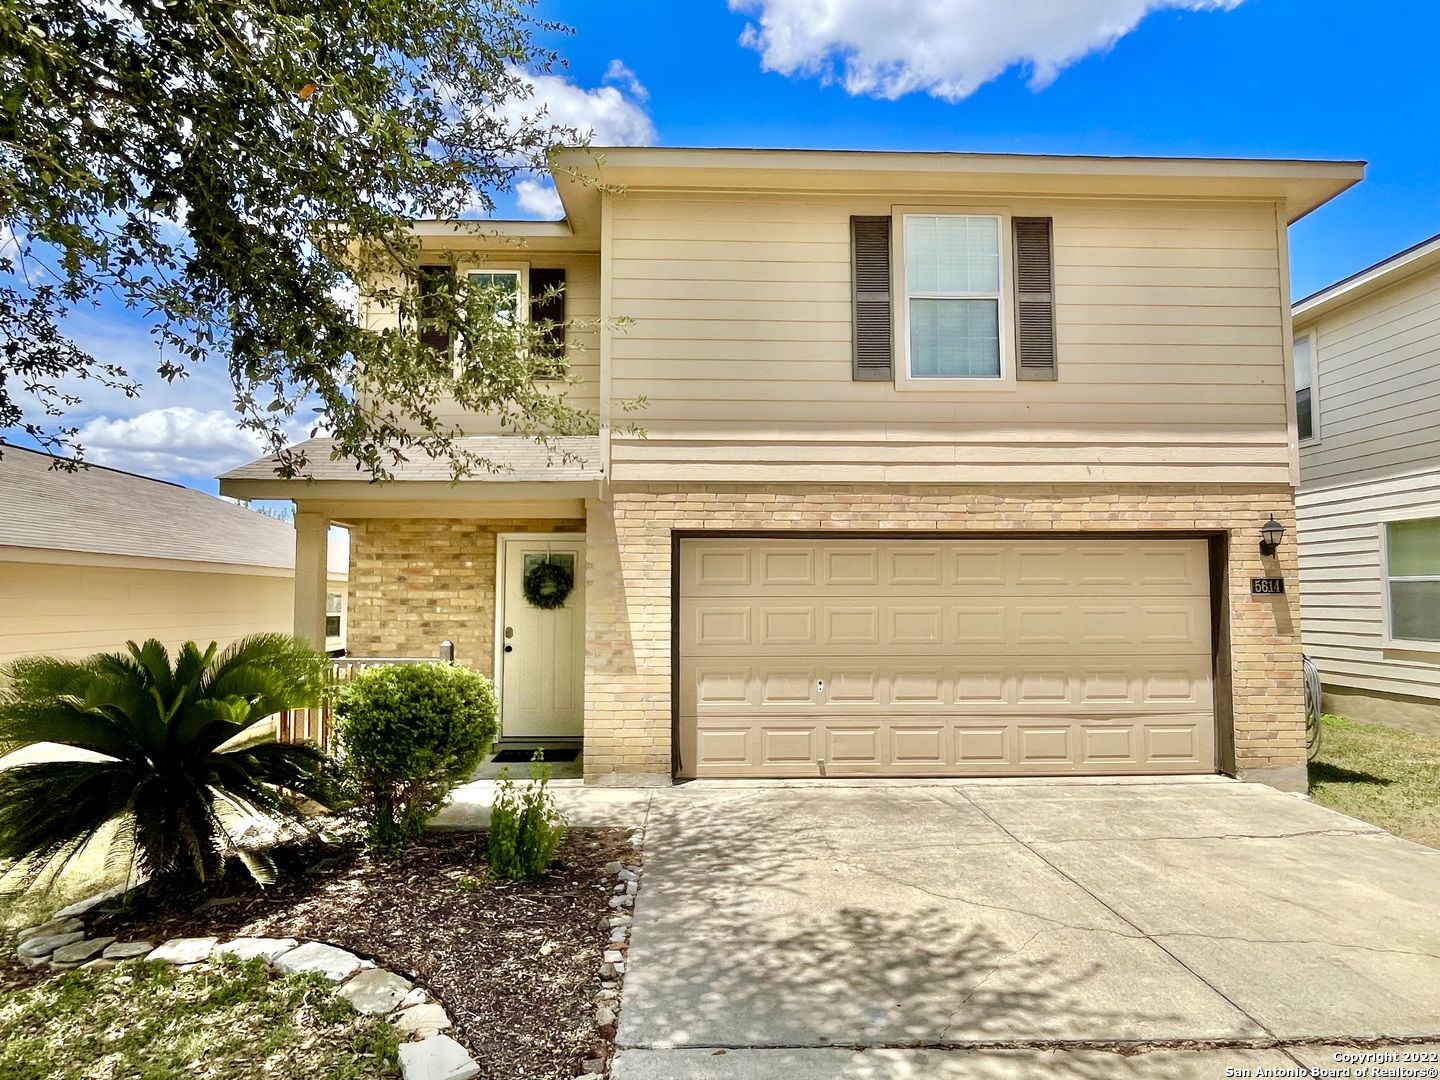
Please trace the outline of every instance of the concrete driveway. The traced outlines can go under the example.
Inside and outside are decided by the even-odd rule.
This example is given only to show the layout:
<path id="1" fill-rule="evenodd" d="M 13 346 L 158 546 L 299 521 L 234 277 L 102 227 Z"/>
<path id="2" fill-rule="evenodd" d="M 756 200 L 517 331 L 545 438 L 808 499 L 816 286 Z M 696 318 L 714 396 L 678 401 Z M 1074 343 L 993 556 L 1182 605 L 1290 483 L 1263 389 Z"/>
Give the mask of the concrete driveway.
<path id="1" fill-rule="evenodd" d="M 1440 854 L 1324 808 L 1261 786 L 1206 778 L 1182 782 L 1074 782 L 695 784 L 653 794 L 647 810 L 644 875 L 625 980 L 614 1080 L 696 1080 L 953 1077 L 1206 1078 L 1309 1066 L 1338 1068 L 1336 1043 L 1414 1051 L 1440 1042 Z"/>

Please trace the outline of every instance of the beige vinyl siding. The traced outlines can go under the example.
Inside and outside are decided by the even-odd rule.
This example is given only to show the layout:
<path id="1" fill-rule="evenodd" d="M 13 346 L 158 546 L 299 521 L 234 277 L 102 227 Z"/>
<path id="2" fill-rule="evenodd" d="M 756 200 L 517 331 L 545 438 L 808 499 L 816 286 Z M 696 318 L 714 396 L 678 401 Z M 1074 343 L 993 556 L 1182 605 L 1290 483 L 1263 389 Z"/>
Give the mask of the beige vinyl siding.
<path id="1" fill-rule="evenodd" d="M 1303 648 L 1319 666 L 1325 684 L 1440 700 L 1440 644 L 1433 649 L 1387 645 L 1384 565 L 1385 521 L 1440 516 L 1440 469 L 1433 468 L 1427 472 L 1301 492 L 1297 499 Z"/>
<path id="2" fill-rule="evenodd" d="M 603 276 L 606 311 L 629 324 L 608 334 L 608 401 L 645 398 L 646 407 L 631 417 L 646 437 L 616 436 L 609 476 L 620 482 L 718 482 L 773 479 L 779 470 L 814 481 L 1290 483 L 1293 474 L 1281 239 L 1275 204 L 1268 201 L 1029 199 L 987 203 L 935 196 L 734 194 L 647 190 L 604 194 L 603 255 L 520 252 L 531 265 L 566 264 L 572 317 L 599 316 Z M 1051 384 L 930 388 L 855 382 L 851 376 L 850 217 L 910 209 L 1050 216 L 1054 223 L 1060 379 Z M 586 387 L 571 392 L 578 404 L 598 406 L 599 348 L 571 353 Z M 469 433 L 492 434 L 496 424 L 441 403 L 440 416 Z M 487 259 L 497 267 L 511 254 L 486 241 Z"/>
<path id="3" fill-rule="evenodd" d="M 523 263 L 535 268 L 560 268 L 566 271 L 565 303 L 567 319 L 587 323 L 569 331 L 566 340 L 566 352 L 571 374 L 580 380 L 576 385 L 554 384 L 557 391 L 563 391 L 576 407 L 595 412 L 599 405 L 598 375 L 599 370 L 600 261 L 596 253 L 554 253 L 514 248 L 497 248 L 463 264 L 459 269 L 507 268 Z M 434 406 L 437 416 L 445 424 L 455 425 L 466 435 L 500 434 L 505 431 L 494 417 L 459 409 L 451 399 L 443 399 Z M 372 308 L 365 313 L 371 326 L 394 325 L 392 313 Z"/>
<path id="4" fill-rule="evenodd" d="M 649 405 L 635 417 L 648 437 L 614 439 L 612 476 L 618 481 L 759 479 L 799 467 L 808 480 L 1093 480 L 1198 482 L 1290 481 L 1289 414 L 1276 215 L 1270 203 L 1032 201 L 952 207 L 1054 217 L 1059 380 L 1001 388 L 898 390 L 891 384 L 852 381 L 849 216 L 892 213 L 892 201 L 875 198 L 685 195 L 635 192 L 607 197 L 611 241 L 607 262 L 614 315 L 634 322 L 611 339 L 611 391 L 616 399 L 645 397 Z M 946 208 L 945 201 L 908 200 L 906 205 Z"/>
<path id="5" fill-rule="evenodd" d="M 270 574 L 233 573 L 0 561 L 0 664 L 22 655 L 41 654 L 76 657 L 123 648 L 127 640 L 159 639 L 172 649 L 187 640 L 225 645 L 246 634 L 262 631 L 292 633 L 293 580 L 289 570 Z"/>
<path id="6" fill-rule="evenodd" d="M 1440 388 L 1440 268 L 1414 275 L 1326 314 L 1315 323 L 1297 322 L 1296 335 L 1315 331 L 1316 338 L 1319 439 L 1301 445 L 1301 487 L 1307 490 L 1396 476 L 1430 467 L 1440 461 L 1440 425 L 1434 416 Z"/>

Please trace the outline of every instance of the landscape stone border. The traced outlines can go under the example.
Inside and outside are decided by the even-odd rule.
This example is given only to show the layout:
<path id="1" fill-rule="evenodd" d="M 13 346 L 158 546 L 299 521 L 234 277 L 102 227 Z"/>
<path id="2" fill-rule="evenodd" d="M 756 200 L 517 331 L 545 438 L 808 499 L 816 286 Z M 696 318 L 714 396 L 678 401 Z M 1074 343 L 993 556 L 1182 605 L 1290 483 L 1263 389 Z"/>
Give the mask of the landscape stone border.
<path id="1" fill-rule="evenodd" d="M 613 1043 L 618 1024 L 633 921 L 633 910 L 643 873 L 643 831 L 636 831 L 629 839 L 635 854 L 628 865 L 619 861 L 608 862 L 603 870 L 618 879 L 608 903 L 613 912 L 602 924 L 610 933 L 604 949 L 599 975 L 599 989 L 595 996 L 597 1028 L 607 1032 Z M 586 1074 L 601 1074 L 606 1070 L 603 1059 L 588 1059 L 583 1066 Z"/>
<path id="2" fill-rule="evenodd" d="M 238 938 L 222 942 L 218 937 L 175 938 L 156 946 L 148 941 L 121 942 L 112 936 L 87 938 L 82 915 L 117 894 L 102 894 L 63 911 L 47 923 L 19 931 L 15 955 L 28 967 L 107 969 L 138 960 L 165 962 L 187 971 L 203 968 L 223 956 L 262 960 L 275 976 L 308 972 L 317 973 L 338 987 L 337 993 L 362 1014 L 388 1016 L 403 1039 L 399 1053 L 403 1080 L 473 1080 L 480 1072 L 480 1067 L 460 1043 L 443 1033 L 454 1025 L 443 1007 L 410 980 L 343 949 L 320 941 L 303 941 L 293 938 Z"/>
<path id="3" fill-rule="evenodd" d="M 242 959 L 259 958 L 277 975 L 314 971 L 338 986 L 337 993 L 361 1013 L 389 1016 L 403 1038 L 399 1053 L 403 1080 L 473 1080 L 481 1070 L 462 1044 L 442 1033 L 454 1025 L 443 1007 L 410 981 L 344 949 L 319 941 L 290 938 L 238 938 L 222 942 L 218 937 L 176 938 L 156 945 L 147 941 L 123 942 L 112 936 L 87 938 L 83 915 L 125 891 L 114 888 L 61 910 L 47 923 L 21 930 L 17 936 L 16 957 L 28 967 L 108 969 L 135 960 L 164 961 L 184 970 L 195 970 L 226 955 Z M 607 863 L 604 872 L 618 879 L 607 905 L 613 912 L 601 924 L 610 933 L 603 951 L 594 1003 L 596 1024 L 613 1041 L 618 1026 L 635 903 L 643 873 L 643 829 L 631 834 L 632 859 Z M 602 1058 L 590 1058 L 582 1064 L 586 1075 L 604 1074 L 607 1062 Z"/>

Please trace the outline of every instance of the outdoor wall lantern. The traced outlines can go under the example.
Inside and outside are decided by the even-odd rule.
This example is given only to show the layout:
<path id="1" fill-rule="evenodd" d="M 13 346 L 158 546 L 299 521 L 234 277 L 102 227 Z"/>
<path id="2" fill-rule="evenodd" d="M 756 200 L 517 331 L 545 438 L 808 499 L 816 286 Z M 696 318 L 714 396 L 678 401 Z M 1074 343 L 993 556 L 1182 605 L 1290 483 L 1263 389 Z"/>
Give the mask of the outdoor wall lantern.
<path id="1" fill-rule="evenodd" d="M 1285 530 L 1283 525 L 1276 520 L 1272 514 L 1261 529 L 1262 540 L 1260 546 L 1261 555 L 1270 556 L 1274 555 L 1284 535 Z"/>

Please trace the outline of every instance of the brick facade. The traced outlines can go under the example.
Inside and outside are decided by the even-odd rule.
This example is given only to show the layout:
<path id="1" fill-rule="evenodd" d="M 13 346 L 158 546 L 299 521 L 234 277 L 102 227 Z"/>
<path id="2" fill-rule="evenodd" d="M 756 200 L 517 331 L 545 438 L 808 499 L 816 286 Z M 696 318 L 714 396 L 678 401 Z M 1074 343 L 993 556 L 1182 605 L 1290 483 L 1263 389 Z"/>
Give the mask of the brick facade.
<path id="1" fill-rule="evenodd" d="M 510 532 L 584 532 L 584 520 L 369 519 L 353 523 L 351 533 L 347 650 L 353 656 L 437 656 L 441 641 L 453 641 L 456 661 L 493 676 L 497 535 Z"/>
<path id="2" fill-rule="evenodd" d="M 928 531 L 1073 532 L 1199 531 L 1230 534 L 1227 580 L 1229 689 L 1217 679 L 1217 707 L 1224 717 L 1228 699 L 1233 698 L 1233 740 L 1222 719 L 1221 746 L 1232 745 L 1235 767 L 1293 789 L 1304 787 L 1305 747 L 1294 528 L 1273 558 L 1260 556 L 1258 528 L 1270 513 L 1293 527 L 1293 492 L 1286 486 L 1136 486 L 1078 485 L 983 487 L 890 486 L 819 492 L 795 488 L 754 492 L 731 486 L 686 491 L 657 486 L 614 493 L 611 501 L 587 503 L 587 636 L 585 776 L 595 782 L 669 778 L 671 771 L 671 535 L 673 530 L 818 530 L 921 533 Z M 1283 576 L 1288 591 L 1281 595 L 1251 596 L 1250 577 Z"/>

